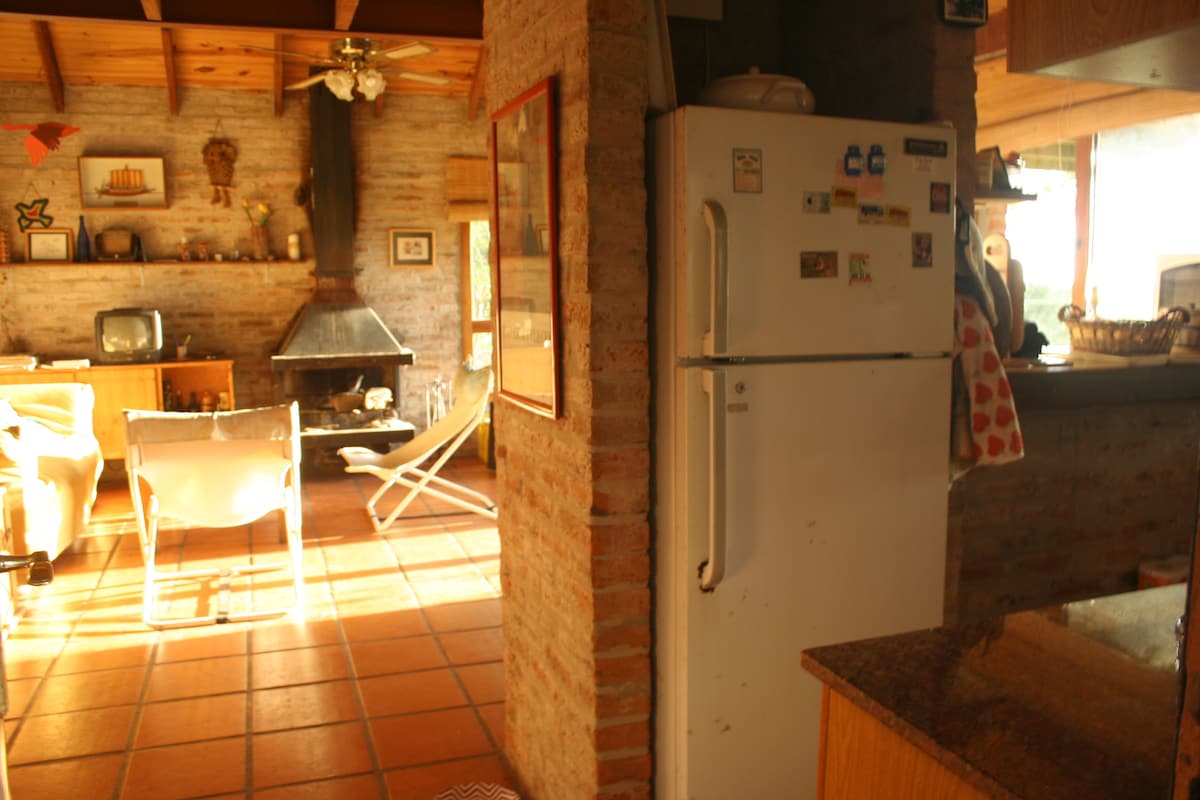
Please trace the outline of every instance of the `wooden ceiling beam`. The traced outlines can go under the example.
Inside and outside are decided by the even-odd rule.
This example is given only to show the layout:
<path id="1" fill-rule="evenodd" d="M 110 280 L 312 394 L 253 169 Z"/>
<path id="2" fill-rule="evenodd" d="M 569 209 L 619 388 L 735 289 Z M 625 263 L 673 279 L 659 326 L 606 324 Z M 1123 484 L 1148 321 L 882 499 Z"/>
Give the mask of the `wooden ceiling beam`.
<path id="1" fill-rule="evenodd" d="M 276 52 L 273 61 L 273 80 L 272 84 L 273 108 L 275 116 L 281 116 L 283 112 L 283 96 L 284 92 L 283 79 L 284 66 L 282 52 Z M 282 51 L 284 41 L 282 33 L 274 33 L 273 38 L 273 50 Z"/>
<path id="2" fill-rule="evenodd" d="M 486 47 L 480 46 L 472 78 L 468 99 L 467 117 L 469 121 L 473 121 L 476 117 L 478 107 L 483 94 L 486 64 Z"/>
<path id="3" fill-rule="evenodd" d="M 351 24 L 358 9 L 359 0 L 335 0 L 335 19 L 334 26 L 336 30 L 343 31 L 349 30 Z"/>
<path id="4" fill-rule="evenodd" d="M 31 24 L 49 91 L 56 111 L 61 112 L 65 111 L 64 85 L 62 77 L 50 32 L 48 22 L 41 20 L 33 20 Z"/>
<path id="5" fill-rule="evenodd" d="M 165 75 L 165 80 L 168 96 L 169 109 L 172 116 L 179 116 L 178 86 L 173 37 L 170 28 L 163 28 L 161 32 Z"/>
<path id="6" fill-rule="evenodd" d="M 163 18 L 161 0 L 141 0 L 141 4 L 145 18 L 149 21 L 161 22 Z"/>

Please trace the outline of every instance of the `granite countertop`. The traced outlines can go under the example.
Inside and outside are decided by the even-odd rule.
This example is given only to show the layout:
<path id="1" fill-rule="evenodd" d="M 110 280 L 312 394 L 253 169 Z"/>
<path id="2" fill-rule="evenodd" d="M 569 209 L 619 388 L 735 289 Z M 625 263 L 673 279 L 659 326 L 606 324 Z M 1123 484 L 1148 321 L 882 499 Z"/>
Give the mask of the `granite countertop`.
<path id="1" fill-rule="evenodd" d="M 1010 615 L 978 625 L 935 629 L 811 649 L 803 655 L 803 667 L 968 782 L 993 797 L 1027 800 L 1140 799 L 1167 800 L 1176 733 L 1178 684 L 1173 662 L 1175 620 L 1184 612 L 1185 586 L 1177 585 Z"/>
<path id="2" fill-rule="evenodd" d="M 1200 362 L 1174 362 L 1153 366 L 1117 366 L 1080 363 L 1069 366 L 1047 366 L 1032 368 L 1011 361 L 1006 361 L 1006 372 L 1013 390 L 1019 411 L 1024 410 L 1072 408 L 1200 399 Z"/>

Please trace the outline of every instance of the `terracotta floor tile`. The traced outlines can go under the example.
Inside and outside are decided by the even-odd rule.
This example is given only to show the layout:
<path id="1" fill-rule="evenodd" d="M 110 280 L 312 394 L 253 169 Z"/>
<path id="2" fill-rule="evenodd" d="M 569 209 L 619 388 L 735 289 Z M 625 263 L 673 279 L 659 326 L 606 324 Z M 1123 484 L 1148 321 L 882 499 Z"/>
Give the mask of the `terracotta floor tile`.
<path id="1" fill-rule="evenodd" d="M 467 631 L 442 633 L 437 636 L 451 663 L 456 665 L 500 661 L 503 657 L 503 636 L 502 629 L 497 627 Z"/>
<path id="2" fill-rule="evenodd" d="M 335 644 L 340 643 L 341 637 L 339 625 L 337 619 L 308 619 L 298 622 L 285 618 L 257 623 L 251 632 L 251 650 L 256 653 L 270 651 Z"/>
<path id="3" fill-rule="evenodd" d="M 379 675 L 445 667 L 446 659 L 433 636 L 415 636 L 397 639 L 377 640 L 362 642 L 353 642 L 349 644 L 356 675 L 360 678 Z"/>
<path id="4" fill-rule="evenodd" d="M 368 716 L 375 717 L 455 707 L 467 704 L 467 700 L 450 670 L 439 669 L 359 679 L 359 687 Z"/>
<path id="5" fill-rule="evenodd" d="M 6 716 L 9 719 L 15 719 L 24 714 L 35 691 L 40 685 L 40 681 L 37 677 L 17 680 L 7 680 L 6 687 L 8 706 L 8 712 Z"/>
<path id="6" fill-rule="evenodd" d="M 61 637 L 38 638 L 30 634 L 28 622 L 22 622 L 18 627 L 16 634 L 3 644 L 4 650 L 5 673 L 9 679 L 40 677 L 50 669 L 54 660 L 63 649 L 64 643 Z"/>
<path id="7" fill-rule="evenodd" d="M 8 762 L 13 765 L 123 751 L 126 746 L 137 707 L 131 705 L 25 718 L 17 734 L 9 749 Z"/>
<path id="8" fill-rule="evenodd" d="M 346 654 L 340 644 L 251 654 L 251 685 L 254 689 L 343 679 L 349 676 Z"/>
<path id="9" fill-rule="evenodd" d="M 246 731 L 246 693 L 231 694 L 145 704 L 143 708 L 134 744 L 135 748 L 143 748 L 243 735 Z"/>
<path id="10" fill-rule="evenodd" d="M 381 766 L 385 768 L 408 766 L 490 753 L 491 747 L 473 712 L 468 707 L 375 719 L 368 721 Z"/>
<path id="11" fill-rule="evenodd" d="M 318 780 L 370 771 L 373 767 L 362 723 L 354 722 L 253 735 L 254 762 L 253 767 L 255 788 Z"/>
<path id="12" fill-rule="evenodd" d="M 494 598 L 471 602 L 451 603 L 429 606 L 424 609 L 430 625 L 437 632 L 455 631 L 500 626 L 501 620 L 500 599 Z"/>
<path id="13" fill-rule="evenodd" d="M 483 756 L 401 769 L 391 770 L 384 774 L 391 800 L 429 800 L 442 791 L 458 784 L 471 782 L 494 783 L 513 789 L 502 762 L 495 756 Z"/>
<path id="14" fill-rule="evenodd" d="M 356 720 L 361 714 L 352 681 L 333 681 L 260 690 L 251 693 L 253 731 L 257 733 Z"/>
<path id="15" fill-rule="evenodd" d="M 502 701 L 504 697 L 504 674 L 503 663 L 499 662 L 456 667 L 456 671 L 467 691 L 472 703 L 483 704 Z"/>
<path id="16" fill-rule="evenodd" d="M 146 700 L 150 702 L 245 691 L 247 687 L 247 656 L 224 657 L 155 664 L 151 671 Z"/>
<path id="17" fill-rule="evenodd" d="M 107 755 L 66 760 L 34 765 L 11 767 L 8 772 L 10 793 L 14 798 L 93 798 L 109 798 L 113 796 L 123 761 L 123 755 Z"/>
<path id="18" fill-rule="evenodd" d="M 265 790 L 256 790 L 254 794 L 256 800 L 386 800 L 385 789 L 381 788 L 379 779 L 375 774 L 371 774 L 313 782 Z"/>
<path id="19" fill-rule="evenodd" d="M 51 675 L 46 677 L 30 708 L 31 715 L 51 714 L 95 708 L 133 704 L 138 701 L 146 670 L 140 666 L 122 669 L 77 673 L 66 675 Z"/>
<path id="20" fill-rule="evenodd" d="M 226 656 L 246 655 L 248 630 L 240 627 L 231 627 L 224 624 L 166 630 L 162 631 L 155 659 L 160 663 Z"/>
<path id="21" fill-rule="evenodd" d="M 381 613 L 369 613 L 341 615 L 341 623 L 346 640 L 350 642 L 377 639 L 408 637 L 430 633 L 430 628 L 421 609 L 406 609 L 385 614 Z"/>
<path id="22" fill-rule="evenodd" d="M 505 715 L 503 702 L 482 705 L 478 705 L 477 710 L 484 721 L 486 727 L 498 749 L 503 749 L 505 726 Z"/>
<path id="23" fill-rule="evenodd" d="M 131 756 L 121 796 L 122 800 L 173 800 L 177 798 L 190 798 L 239 791 L 245 786 L 245 768 L 246 746 L 244 737 L 233 738 L 134 751 Z"/>

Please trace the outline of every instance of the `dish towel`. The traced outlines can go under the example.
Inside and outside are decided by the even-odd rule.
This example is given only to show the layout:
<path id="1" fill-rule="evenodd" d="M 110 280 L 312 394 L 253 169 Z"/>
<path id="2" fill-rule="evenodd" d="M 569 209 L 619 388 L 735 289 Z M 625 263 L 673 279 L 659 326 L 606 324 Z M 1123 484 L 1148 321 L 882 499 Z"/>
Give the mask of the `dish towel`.
<path id="1" fill-rule="evenodd" d="M 975 298 L 961 294 L 955 296 L 955 330 L 954 387 L 951 478 L 957 478 L 973 467 L 1008 463 L 1024 457 L 1023 441 L 1009 382 L 996 348 L 988 318 Z"/>

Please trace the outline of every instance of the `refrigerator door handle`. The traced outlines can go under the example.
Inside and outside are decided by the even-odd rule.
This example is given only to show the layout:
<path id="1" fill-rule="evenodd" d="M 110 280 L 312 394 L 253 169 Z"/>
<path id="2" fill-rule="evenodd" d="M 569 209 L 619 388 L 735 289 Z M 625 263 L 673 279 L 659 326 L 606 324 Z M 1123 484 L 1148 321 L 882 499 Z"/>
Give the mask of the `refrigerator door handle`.
<path id="1" fill-rule="evenodd" d="M 726 214 L 720 203 L 712 200 L 704 200 L 702 211 L 709 234 L 710 323 L 710 330 L 704 334 L 702 345 L 704 356 L 723 355 L 727 350 L 728 295 L 728 230 Z"/>
<path id="2" fill-rule="evenodd" d="M 702 372 L 702 382 L 709 401 L 708 512 L 708 558 L 700 564 L 698 569 L 701 591 L 712 592 L 724 577 L 726 558 L 726 416 L 726 389 L 724 372 L 705 368 Z"/>

